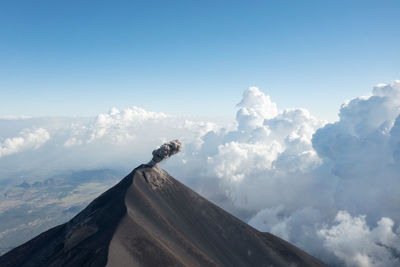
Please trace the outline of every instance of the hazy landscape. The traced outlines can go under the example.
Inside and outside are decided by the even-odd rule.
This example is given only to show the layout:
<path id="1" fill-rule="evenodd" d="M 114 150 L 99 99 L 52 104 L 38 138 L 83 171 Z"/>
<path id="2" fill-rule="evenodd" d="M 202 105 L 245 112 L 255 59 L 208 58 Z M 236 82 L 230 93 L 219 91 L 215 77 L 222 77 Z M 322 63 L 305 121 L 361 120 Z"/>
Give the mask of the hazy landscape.
<path id="1" fill-rule="evenodd" d="M 85 171 L 74 173 L 60 174 L 48 179 L 33 181 L 29 183 L 25 181 L 22 182 L 17 179 L 13 179 L 1 181 L 0 202 L 0 253 L 2 254 L 39 234 L 48 229 L 69 220 L 87 205 L 93 199 L 120 180 L 122 172 L 107 170 L 99 170 L 97 171 Z"/>

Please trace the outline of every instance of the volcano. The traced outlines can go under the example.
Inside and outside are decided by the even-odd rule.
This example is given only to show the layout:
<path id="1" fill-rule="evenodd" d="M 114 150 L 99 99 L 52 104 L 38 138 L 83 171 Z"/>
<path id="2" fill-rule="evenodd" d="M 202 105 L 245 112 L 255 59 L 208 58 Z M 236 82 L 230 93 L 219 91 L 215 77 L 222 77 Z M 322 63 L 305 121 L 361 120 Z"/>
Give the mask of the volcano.
<path id="1" fill-rule="evenodd" d="M 47 231 L 0 257 L 0 266 L 110 266 L 258 266 L 326 266 L 322 262 L 287 242 L 271 234 L 258 231 L 207 200 L 170 176 L 167 172 L 155 165 L 144 164 L 135 169 L 117 184 L 94 200 L 82 211 L 68 222 Z"/>

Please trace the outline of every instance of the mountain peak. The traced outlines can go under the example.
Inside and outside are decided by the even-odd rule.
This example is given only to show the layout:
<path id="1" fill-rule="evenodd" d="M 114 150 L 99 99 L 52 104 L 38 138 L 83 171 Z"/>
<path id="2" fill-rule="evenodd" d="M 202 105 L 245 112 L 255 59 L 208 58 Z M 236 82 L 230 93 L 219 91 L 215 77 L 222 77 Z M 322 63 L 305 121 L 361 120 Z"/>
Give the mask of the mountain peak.
<path id="1" fill-rule="evenodd" d="M 156 165 L 145 164 L 141 164 L 138 168 L 135 169 L 136 175 L 136 179 L 143 179 L 150 186 L 152 190 L 160 190 L 164 184 L 170 184 L 173 182 L 170 175 L 165 171 L 161 168 Z"/>
<path id="2" fill-rule="evenodd" d="M 70 221 L 49 230 L 0 257 L 0 266 L 174 266 L 325 266 L 322 262 L 283 240 L 270 234 L 262 233 L 236 218 L 171 177 L 168 173 L 154 164 L 143 164 L 136 168 L 116 185 L 98 197 Z"/>

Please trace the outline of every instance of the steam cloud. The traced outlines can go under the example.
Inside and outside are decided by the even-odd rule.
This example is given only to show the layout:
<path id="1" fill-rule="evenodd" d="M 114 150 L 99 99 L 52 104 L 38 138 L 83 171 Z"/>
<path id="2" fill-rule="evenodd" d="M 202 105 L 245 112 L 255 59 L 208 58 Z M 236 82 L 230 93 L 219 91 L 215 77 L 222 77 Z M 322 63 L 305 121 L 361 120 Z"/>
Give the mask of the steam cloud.
<path id="1" fill-rule="evenodd" d="M 180 141 L 176 139 L 167 143 L 165 143 L 158 148 L 152 151 L 153 158 L 149 163 L 149 165 L 154 166 L 158 163 L 167 158 L 181 151 L 183 146 L 181 141 Z"/>

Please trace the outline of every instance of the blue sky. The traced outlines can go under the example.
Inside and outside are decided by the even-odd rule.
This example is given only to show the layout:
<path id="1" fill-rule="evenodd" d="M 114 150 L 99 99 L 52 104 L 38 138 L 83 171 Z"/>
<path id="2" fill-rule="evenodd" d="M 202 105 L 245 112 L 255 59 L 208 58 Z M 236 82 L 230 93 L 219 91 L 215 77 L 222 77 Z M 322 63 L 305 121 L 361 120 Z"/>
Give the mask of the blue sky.
<path id="1" fill-rule="evenodd" d="M 106 112 L 112 107 L 123 108 L 135 105 L 149 110 L 177 114 L 233 117 L 236 103 L 241 99 L 242 92 L 249 86 L 257 86 L 277 103 L 279 108 L 304 107 L 320 119 L 334 120 L 340 106 L 345 100 L 369 93 L 373 85 L 400 79 L 400 1 L 164 1 L 2 1 L 0 3 L 0 115 L 62 116 L 81 115 L 93 115 Z"/>

